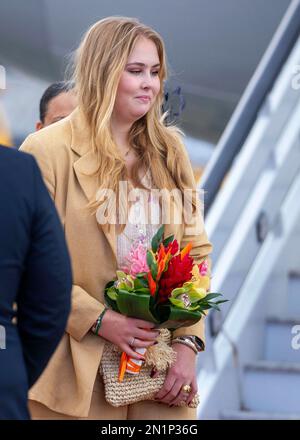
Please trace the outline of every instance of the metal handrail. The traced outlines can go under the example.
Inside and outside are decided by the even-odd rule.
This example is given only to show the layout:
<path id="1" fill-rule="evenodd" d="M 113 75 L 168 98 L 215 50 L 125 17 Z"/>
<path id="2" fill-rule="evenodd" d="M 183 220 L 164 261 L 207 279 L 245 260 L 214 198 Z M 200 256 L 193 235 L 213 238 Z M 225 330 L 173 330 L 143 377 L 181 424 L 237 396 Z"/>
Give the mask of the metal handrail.
<path id="1" fill-rule="evenodd" d="M 300 33 L 300 0 L 292 0 L 273 37 L 238 104 L 210 160 L 207 165 L 199 182 L 199 186 L 205 190 L 205 214 L 207 214 L 215 198 L 225 176 L 228 172 L 236 156 L 242 147 L 252 127 L 258 112 L 272 87 L 282 67 L 286 61 Z"/>

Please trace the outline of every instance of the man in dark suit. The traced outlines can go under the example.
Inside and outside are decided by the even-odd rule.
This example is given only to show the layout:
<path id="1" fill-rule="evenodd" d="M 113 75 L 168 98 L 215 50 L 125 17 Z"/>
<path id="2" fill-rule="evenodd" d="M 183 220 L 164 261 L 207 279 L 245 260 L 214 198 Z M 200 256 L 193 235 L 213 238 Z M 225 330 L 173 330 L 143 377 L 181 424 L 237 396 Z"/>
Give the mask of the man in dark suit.
<path id="1" fill-rule="evenodd" d="M 57 212 L 45 186 L 35 160 L 31 155 L 0 146 L 0 419 L 28 419 L 27 396 L 28 390 L 38 378 L 48 362 L 63 334 L 70 309 L 70 297 L 72 282 L 71 266 L 62 228 Z"/>

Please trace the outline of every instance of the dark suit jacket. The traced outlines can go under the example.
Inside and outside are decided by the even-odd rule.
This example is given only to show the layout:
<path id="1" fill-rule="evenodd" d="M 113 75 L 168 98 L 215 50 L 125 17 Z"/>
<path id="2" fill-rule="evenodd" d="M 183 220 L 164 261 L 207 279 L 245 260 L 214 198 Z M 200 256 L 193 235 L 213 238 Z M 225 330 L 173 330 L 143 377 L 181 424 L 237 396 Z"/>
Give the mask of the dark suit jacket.
<path id="1" fill-rule="evenodd" d="M 25 419 L 29 417 L 27 406 L 27 392 L 42 372 L 63 334 L 70 309 L 70 295 L 72 284 L 72 277 L 69 256 L 65 242 L 63 230 L 53 203 L 42 180 L 40 172 L 35 160 L 31 155 L 0 146 L 0 419 Z M 14 312 L 14 303 L 18 308 Z"/>

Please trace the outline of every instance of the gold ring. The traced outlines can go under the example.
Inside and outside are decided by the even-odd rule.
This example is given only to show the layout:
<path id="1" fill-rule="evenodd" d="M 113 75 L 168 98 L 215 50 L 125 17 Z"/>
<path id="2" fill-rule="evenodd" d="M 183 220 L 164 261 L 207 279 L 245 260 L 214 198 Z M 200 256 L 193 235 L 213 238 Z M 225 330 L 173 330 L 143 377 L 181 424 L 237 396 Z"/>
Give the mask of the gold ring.
<path id="1" fill-rule="evenodd" d="M 182 391 L 186 393 L 190 393 L 192 389 L 190 385 L 186 384 L 187 385 L 183 385 L 181 389 Z"/>

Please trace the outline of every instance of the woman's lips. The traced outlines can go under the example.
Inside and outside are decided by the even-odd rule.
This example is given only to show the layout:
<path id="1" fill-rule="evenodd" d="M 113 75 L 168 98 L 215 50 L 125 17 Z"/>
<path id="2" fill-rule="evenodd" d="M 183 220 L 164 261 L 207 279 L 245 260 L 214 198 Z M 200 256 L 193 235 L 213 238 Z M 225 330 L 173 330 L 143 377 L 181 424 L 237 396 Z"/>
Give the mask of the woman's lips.
<path id="1" fill-rule="evenodd" d="M 142 102 L 146 103 L 150 102 L 150 97 L 142 96 L 135 98 L 138 99 Z"/>

